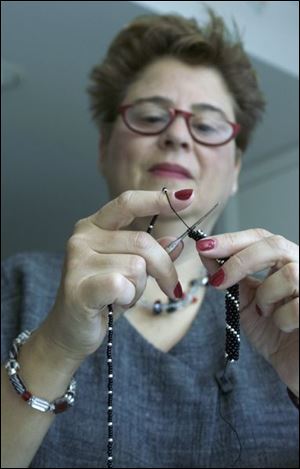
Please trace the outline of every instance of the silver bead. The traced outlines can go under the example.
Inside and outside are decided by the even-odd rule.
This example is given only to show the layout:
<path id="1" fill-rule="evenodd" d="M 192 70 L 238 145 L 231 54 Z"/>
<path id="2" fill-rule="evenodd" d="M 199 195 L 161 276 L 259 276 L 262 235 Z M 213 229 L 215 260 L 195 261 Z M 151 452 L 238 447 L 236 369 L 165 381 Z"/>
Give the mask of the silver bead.
<path id="1" fill-rule="evenodd" d="M 73 377 L 71 381 L 71 382 L 67 390 L 67 393 L 75 393 L 76 389 L 76 385 L 77 385 L 76 381 Z"/>
<path id="2" fill-rule="evenodd" d="M 9 359 L 6 364 L 5 367 L 7 370 L 9 376 L 11 376 L 17 373 L 17 372 L 20 368 L 20 366 L 16 359 Z"/>
<path id="3" fill-rule="evenodd" d="M 208 276 L 204 277 L 203 277 L 201 282 L 202 286 L 206 286 L 208 283 L 208 279 L 209 281 Z"/>
<path id="4" fill-rule="evenodd" d="M 42 412 L 49 412 L 47 411 L 51 410 L 51 404 L 45 400 L 37 397 L 36 396 L 32 396 L 32 398 L 28 401 L 27 401 L 30 406 L 36 410 L 38 410 Z"/>
<path id="5" fill-rule="evenodd" d="M 64 395 L 64 397 L 70 406 L 73 406 L 75 402 L 75 398 L 74 394 L 68 393 Z"/>
<path id="6" fill-rule="evenodd" d="M 13 345 L 9 353 L 9 358 L 5 365 L 11 383 L 19 395 L 23 395 L 28 392 L 31 395 L 27 390 L 22 380 L 18 375 L 17 372 L 20 368 L 17 358 L 20 347 L 27 341 L 31 334 L 32 333 L 27 330 L 18 335 L 18 337 L 13 341 Z M 73 405 L 75 400 L 76 381 L 73 377 L 64 396 L 61 397 L 50 403 L 44 399 L 32 395 L 26 402 L 30 406 L 34 409 L 42 412 L 46 412 L 50 411 L 55 412 L 57 404 L 65 404 L 66 407 Z M 64 409 L 60 411 L 66 410 Z"/>

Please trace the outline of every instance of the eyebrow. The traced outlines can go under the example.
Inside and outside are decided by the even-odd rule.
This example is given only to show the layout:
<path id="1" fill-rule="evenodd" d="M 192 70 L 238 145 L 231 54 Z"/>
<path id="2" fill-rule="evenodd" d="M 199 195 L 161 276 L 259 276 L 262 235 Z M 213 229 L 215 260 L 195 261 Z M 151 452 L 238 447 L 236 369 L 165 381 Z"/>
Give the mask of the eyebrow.
<path id="1" fill-rule="evenodd" d="M 226 120 L 228 120 L 228 118 L 223 110 L 209 103 L 202 102 L 204 103 L 196 103 L 191 106 L 192 110 L 195 111 L 200 111 L 207 110 L 212 111 L 218 113 Z M 134 104 L 145 102 L 151 102 L 159 104 L 167 105 L 171 107 L 174 106 L 174 102 L 169 99 L 165 97 L 159 96 L 148 96 L 150 97 L 139 98 L 135 100 L 134 99 Z"/>

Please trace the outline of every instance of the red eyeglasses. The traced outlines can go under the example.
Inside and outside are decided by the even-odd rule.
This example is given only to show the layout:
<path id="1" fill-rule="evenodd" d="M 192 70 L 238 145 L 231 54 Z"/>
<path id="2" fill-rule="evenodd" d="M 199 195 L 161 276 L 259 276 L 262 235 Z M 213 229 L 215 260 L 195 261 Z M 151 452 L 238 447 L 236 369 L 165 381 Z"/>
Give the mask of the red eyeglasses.
<path id="1" fill-rule="evenodd" d="M 178 115 L 182 115 L 186 122 L 187 127 L 192 138 L 198 143 L 208 146 L 218 146 L 226 144 L 237 136 L 241 128 L 239 124 L 230 122 L 224 118 L 220 112 L 210 109 L 205 109 L 193 113 L 169 107 L 150 101 L 144 101 L 133 104 L 124 105 L 119 108 L 119 112 L 122 116 L 125 125 L 132 131 L 142 135 L 158 135 L 167 129 Z"/>

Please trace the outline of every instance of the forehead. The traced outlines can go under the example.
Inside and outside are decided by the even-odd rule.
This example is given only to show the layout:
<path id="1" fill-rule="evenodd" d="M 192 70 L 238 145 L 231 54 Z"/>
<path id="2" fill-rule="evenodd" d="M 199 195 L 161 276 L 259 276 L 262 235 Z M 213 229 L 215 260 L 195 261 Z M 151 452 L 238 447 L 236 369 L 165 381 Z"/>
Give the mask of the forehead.
<path id="1" fill-rule="evenodd" d="M 168 98 L 175 106 L 190 110 L 193 104 L 204 103 L 213 105 L 223 110 L 229 118 L 234 118 L 234 100 L 227 88 L 225 82 L 219 72 L 210 67 L 189 65 L 175 59 L 169 58 L 165 58 L 154 62 L 144 69 L 139 77 L 128 89 L 124 102 L 128 103 L 134 100 L 151 96 L 159 95 Z"/>

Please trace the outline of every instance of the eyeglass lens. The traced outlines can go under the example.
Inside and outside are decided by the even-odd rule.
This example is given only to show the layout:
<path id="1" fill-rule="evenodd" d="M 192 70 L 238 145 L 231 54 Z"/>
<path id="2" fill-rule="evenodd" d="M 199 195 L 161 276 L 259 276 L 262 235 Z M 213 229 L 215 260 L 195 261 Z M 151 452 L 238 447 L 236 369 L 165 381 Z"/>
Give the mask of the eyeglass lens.
<path id="1" fill-rule="evenodd" d="M 233 133 L 233 128 L 219 113 L 211 110 L 203 110 L 192 114 L 189 119 L 189 128 L 192 135 L 195 139 L 204 143 L 213 144 L 221 143 L 229 139 Z M 170 113 L 169 109 L 153 102 L 138 103 L 127 109 L 126 118 L 129 125 L 132 129 L 145 134 L 153 134 L 158 133 L 168 126 L 172 118 L 172 114 Z"/>

